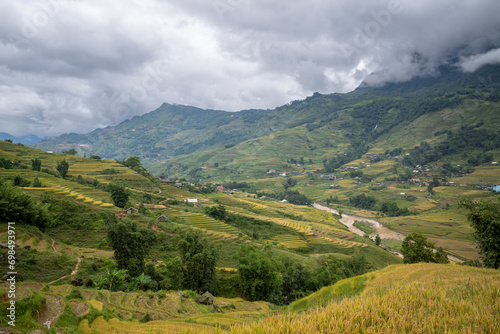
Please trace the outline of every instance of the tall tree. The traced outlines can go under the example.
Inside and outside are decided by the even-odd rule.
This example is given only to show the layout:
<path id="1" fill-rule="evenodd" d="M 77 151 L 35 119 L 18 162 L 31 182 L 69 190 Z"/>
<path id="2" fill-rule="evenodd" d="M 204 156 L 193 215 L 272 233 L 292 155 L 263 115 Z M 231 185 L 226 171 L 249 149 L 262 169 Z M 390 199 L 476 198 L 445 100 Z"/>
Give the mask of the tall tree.
<path id="1" fill-rule="evenodd" d="M 68 163 L 64 158 L 63 161 L 59 162 L 57 162 L 57 166 L 56 168 L 59 173 L 63 179 L 66 178 L 69 169 L 69 165 Z"/>
<path id="2" fill-rule="evenodd" d="M 51 223 L 49 211 L 48 213 L 48 206 L 40 202 L 33 202 L 30 196 L 24 193 L 21 189 L 12 186 L 0 179 L 0 222 L 15 222 L 21 224 L 25 224 L 34 225 L 41 229 L 43 229 Z"/>
<path id="3" fill-rule="evenodd" d="M 459 202 L 459 205 L 469 210 L 468 218 L 474 230 L 474 236 L 481 256 L 485 266 L 498 269 L 500 266 L 500 203 L 492 200 L 474 201 L 463 197 Z"/>
<path id="4" fill-rule="evenodd" d="M 435 263 L 448 263 L 449 261 L 441 246 L 435 251 L 435 244 L 427 240 L 427 239 L 423 234 L 414 232 L 409 234 L 404 240 L 402 244 L 401 252 L 404 257 L 403 263 L 407 263 L 430 262 Z"/>
<path id="5" fill-rule="evenodd" d="M 208 291 L 214 291 L 215 287 L 215 281 L 216 265 L 219 258 L 219 253 L 213 244 L 209 243 L 208 239 L 200 231 L 190 231 L 185 234 L 179 242 L 179 248 L 184 266 L 184 275 L 185 283 L 188 288 L 199 292 Z"/>
<path id="6" fill-rule="evenodd" d="M 130 192 L 123 187 L 123 186 L 115 184 L 109 184 L 107 187 L 107 191 L 110 192 L 114 205 L 121 208 L 124 208 L 128 201 L 130 196 Z"/>
<path id="7" fill-rule="evenodd" d="M 240 283 L 243 294 L 248 300 L 265 300 L 270 301 L 276 296 L 280 294 L 280 290 L 284 280 L 280 274 L 280 269 L 269 250 L 259 250 L 253 247 L 247 246 L 243 246 L 238 253 L 238 272 L 240 279 Z"/>
<path id="8" fill-rule="evenodd" d="M 125 165 L 134 169 L 142 167 L 142 164 L 139 157 L 135 156 L 131 156 L 133 157 L 130 157 L 124 161 Z"/>
<path id="9" fill-rule="evenodd" d="M 119 222 L 115 221 L 108 222 L 106 230 L 108 239 L 114 251 L 114 257 L 117 263 L 119 269 L 128 269 L 130 276 L 137 276 L 144 272 L 145 267 L 144 262 L 145 257 L 149 253 L 151 246 L 155 239 L 154 233 L 150 230 L 140 228 L 139 229 L 135 223 L 128 221 Z"/>
<path id="10" fill-rule="evenodd" d="M 42 161 L 39 159 L 37 158 L 31 161 L 32 165 L 32 170 L 35 171 L 40 171 L 41 169 L 41 165 Z"/>
<path id="11" fill-rule="evenodd" d="M 70 148 L 72 149 L 67 150 L 61 153 L 64 153 L 62 154 L 72 155 L 76 155 L 78 153 L 74 148 Z"/>

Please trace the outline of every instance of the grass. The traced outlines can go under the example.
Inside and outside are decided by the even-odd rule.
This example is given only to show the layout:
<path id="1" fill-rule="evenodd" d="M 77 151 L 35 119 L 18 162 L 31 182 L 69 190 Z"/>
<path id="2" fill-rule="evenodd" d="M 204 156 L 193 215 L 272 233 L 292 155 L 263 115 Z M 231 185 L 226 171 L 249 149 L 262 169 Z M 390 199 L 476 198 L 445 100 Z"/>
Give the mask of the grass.
<path id="1" fill-rule="evenodd" d="M 355 221 L 353 225 L 358 228 L 362 231 L 367 235 L 368 235 L 372 234 L 376 232 L 376 229 L 374 228 L 369 224 L 365 222 L 361 221 Z"/>
<path id="2" fill-rule="evenodd" d="M 275 201 L 258 199 L 247 193 L 195 195 L 183 189 L 161 186 L 162 193 L 182 201 L 186 198 L 198 198 L 200 204 L 196 207 L 181 204 L 151 211 L 151 215 L 135 215 L 129 218 L 146 227 L 153 216 L 164 214 L 171 218 L 167 228 L 161 230 L 172 238 L 187 226 L 204 230 L 221 251 L 220 267 L 233 268 L 237 265 L 233 255 L 244 242 L 259 246 L 270 240 L 273 256 L 286 256 L 314 269 L 324 258 L 332 257 L 344 259 L 361 253 L 376 269 L 401 261 L 366 239 L 350 234 L 335 215 L 306 206 L 298 206 Z M 68 309 L 90 307 L 85 320 L 71 318 L 66 312 L 62 314 L 72 319 L 69 323 L 78 324 L 88 331 L 106 328 L 110 331 L 122 331 L 151 332 L 144 326 L 155 323 L 154 332 L 172 326 L 172 321 L 160 323 L 166 319 L 187 320 L 198 331 L 217 324 L 227 329 L 232 325 L 256 318 L 270 310 L 261 304 L 231 301 L 236 307 L 233 314 L 213 314 L 211 310 L 197 305 L 190 300 L 182 302 L 173 292 L 162 299 L 136 293 L 121 293 L 81 289 L 85 305 L 70 306 L 64 298 L 70 292 L 62 286 L 51 286 L 52 292 L 61 296 Z M 29 245 L 37 249 L 37 254 L 25 252 L 21 262 L 26 277 L 46 282 L 68 274 L 73 270 L 76 257 L 85 256 L 80 265 L 80 274 L 93 279 L 107 268 L 112 268 L 111 260 L 112 252 L 106 242 L 103 223 L 76 227 L 69 223 L 40 233 L 19 230 L 19 242 L 21 246 Z M 471 259 L 478 258 L 473 244 L 470 229 L 463 213 L 454 206 L 456 199 L 463 194 L 481 198 L 490 194 L 476 190 L 474 186 L 460 187 L 436 187 L 436 194 L 429 199 L 413 185 L 403 189 L 389 185 L 377 191 L 378 200 L 395 200 L 401 208 L 407 206 L 421 214 L 403 217 L 382 218 L 384 224 L 405 234 L 412 230 L 424 232 L 430 239 L 454 254 Z M 0 178 L 10 178 L 19 173 L 31 180 L 38 177 L 47 188 L 35 189 L 27 187 L 24 191 L 37 200 L 46 192 L 56 199 L 72 203 L 74 218 L 101 211 L 117 211 L 110 203 L 109 193 L 73 182 L 30 170 L 0 170 Z M 72 170 L 85 178 L 97 178 L 103 182 L 125 181 L 133 196 L 131 201 L 139 201 L 145 188 L 154 195 L 160 189 L 141 176 L 126 168 L 118 175 L 100 175 L 100 169 L 121 168 L 112 162 L 86 162 L 84 158 L 68 156 Z M 214 205 L 224 204 L 228 211 L 278 225 L 280 232 L 253 240 L 246 235 L 238 237 L 240 230 L 202 214 L 204 204 Z M 299 182 L 295 188 L 321 199 L 326 192 L 346 202 L 348 196 L 369 190 L 370 184 L 353 185 L 350 179 L 339 180 L 340 189 L 325 189 L 332 182 L 304 175 L 297 178 Z M 315 305 L 314 299 L 327 301 L 332 294 L 339 295 L 335 302 L 350 300 L 359 292 L 363 295 L 372 280 L 371 276 L 364 276 L 363 283 L 351 281 L 326 291 L 322 297 L 311 297 L 309 305 Z M 378 179 L 391 168 L 393 161 L 383 161 L 362 170 Z M 253 178 L 269 189 L 281 186 L 282 178 Z M 154 257 L 161 261 L 178 254 L 171 250 L 154 251 Z M 141 319 L 147 316 L 154 320 L 136 327 L 123 319 Z M 397 194 L 402 191 L 417 195 L 417 201 L 408 202 Z M 43 156 L 50 168 L 65 156 Z M 26 164 L 40 152 L 23 149 Z M 497 171 L 486 166 L 484 173 L 493 175 Z M 56 253 L 50 245 L 52 237 L 56 242 Z M 102 304 L 101 311 L 90 306 Z M 186 331 L 185 323 L 175 322 Z M 68 283 L 71 277 L 57 283 Z M 303 307 L 302 312 L 308 313 L 307 307 Z M 367 211 L 360 214 L 369 215 L 373 213 Z M 4 241 L 0 229 L 0 241 Z M 44 268 L 42 276 L 39 268 Z M 20 291 L 30 291 L 20 287 Z M 360 161 L 367 161 L 364 156 Z"/>
<path id="3" fill-rule="evenodd" d="M 190 226 L 212 231 L 228 233 L 229 234 L 238 234 L 238 230 L 237 230 L 231 226 L 216 220 L 212 218 L 202 214 L 191 214 L 189 215 L 183 215 L 177 216 L 181 218 Z"/>
<path id="4" fill-rule="evenodd" d="M 307 246 L 307 242 L 295 235 L 279 235 L 270 240 L 275 241 L 284 246 L 288 248 L 298 248 L 305 247 Z"/>
<path id="5" fill-rule="evenodd" d="M 500 274 L 497 270 L 466 267 L 454 265 L 422 264 L 413 265 L 393 265 L 379 271 L 341 281 L 291 305 L 288 312 L 281 312 L 265 317 L 257 322 L 233 327 L 227 331 L 217 331 L 231 333 L 410 333 L 496 333 L 500 331 L 500 323 L 498 319 L 498 310 L 500 306 Z M 211 330 L 203 333 L 213 333 L 218 332 Z"/>

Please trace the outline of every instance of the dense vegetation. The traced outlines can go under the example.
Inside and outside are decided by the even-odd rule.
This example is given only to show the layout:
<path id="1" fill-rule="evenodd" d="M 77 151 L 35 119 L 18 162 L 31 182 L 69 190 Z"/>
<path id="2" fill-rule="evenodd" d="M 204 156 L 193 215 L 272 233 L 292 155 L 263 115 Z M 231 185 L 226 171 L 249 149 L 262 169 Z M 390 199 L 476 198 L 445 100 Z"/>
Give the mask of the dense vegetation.
<path id="1" fill-rule="evenodd" d="M 69 145 L 60 146 L 64 154 L 52 154 L 0 141 L 0 243 L 6 242 L 6 221 L 15 221 L 20 285 L 20 317 L 22 330 L 47 329 L 32 316 L 51 308 L 60 311 L 54 330 L 98 332 L 102 329 L 142 332 L 194 330 L 217 324 L 220 330 L 271 332 L 282 325 L 289 330 L 319 331 L 358 332 L 371 330 L 428 332 L 476 328 L 496 332 L 495 317 L 498 276 L 484 269 L 462 267 L 407 265 L 400 270 L 393 266 L 382 272 L 374 270 L 402 261 L 386 249 L 400 251 L 406 263 L 425 262 L 446 263 L 447 253 L 474 265 L 498 268 L 498 205 L 490 186 L 498 180 L 498 169 L 491 161 L 498 161 L 500 149 L 496 113 L 498 94 L 474 91 L 478 74 L 431 80 L 431 86 L 408 83 L 389 88 L 361 88 L 349 94 L 316 95 L 270 111 L 248 111 L 231 114 L 182 106 L 167 106 L 104 131 L 98 130 L 85 136 L 65 135 L 62 139 L 75 143 L 90 142 L 93 152 Z M 375 216 L 384 226 L 407 236 L 388 237 L 375 223 L 353 222 L 366 236 L 352 235 L 338 220 L 345 215 Z M 250 322 L 266 312 L 291 303 L 287 318 L 265 318 L 254 328 L 228 327 L 243 321 Z M 416 310 L 433 310 L 431 325 L 417 313 L 409 320 L 397 313 L 410 304 Z M 445 287 L 436 279 L 425 289 L 422 281 L 432 272 L 437 279 L 457 274 L 461 284 Z M 339 215 L 313 209 L 310 204 L 325 200 Z M 158 160 L 163 181 L 153 176 L 145 168 L 154 160 Z M 463 103 L 472 97 L 477 100 L 477 114 L 464 110 Z M 472 305 L 484 323 L 468 317 L 462 305 Z M 0 267 L 7 269 L 7 250 L 1 250 Z M 456 312 L 461 324 L 444 315 Z M 103 160 L 111 153 L 122 161 Z M 217 191 L 216 184 L 237 191 Z M 78 316 L 75 305 L 89 310 Z M 480 258 L 473 246 L 473 235 L 478 243 Z M 414 267 L 423 272 L 408 278 Z M 206 178 L 217 178 L 217 183 L 205 183 Z M 444 310 L 440 318 L 434 315 L 436 309 Z M 457 201 L 464 193 L 472 199 Z M 172 155 L 196 152 L 179 158 Z M 77 156 L 87 152 L 91 159 Z M 464 211 L 469 210 L 470 227 Z M 0 296 L 6 299 L 3 287 Z"/>

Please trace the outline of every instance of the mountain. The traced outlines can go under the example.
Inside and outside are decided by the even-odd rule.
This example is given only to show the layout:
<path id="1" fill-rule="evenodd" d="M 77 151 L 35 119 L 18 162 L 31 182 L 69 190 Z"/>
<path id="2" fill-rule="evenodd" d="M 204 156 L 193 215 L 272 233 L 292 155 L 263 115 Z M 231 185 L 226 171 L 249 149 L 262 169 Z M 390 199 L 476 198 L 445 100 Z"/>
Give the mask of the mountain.
<path id="1" fill-rule="evenodd" d="M 19 137 L 16 137 L 7 133 L 1 131 L 0 136 L 1 140 L 9 139 L 16 143 L 34 144 L 39 142 L 43 139 L 35 135 L 27 135 Z"/>
<path id="2" fill-rule="evenodd" d="M 432 77 L 418 78 L 402 83 L 390 83 L 380 87 L 374 87 L 363 84 L 354 91 L 346 94 L 316 94 L 300 101 L 295 101 L 272 110 L 246 110 L 238 112 L 229 112 L 218 110 L 206 110 L 188 106 L 164 104 L 159 108 L 142 116 L 137 116 L 116 126 L 95 130 L 87 134 L 67 134 L 45 140 L 33 146 L 45 150 L 59 151 L 75 147 L 81 155 L 98 155 L 104 158 L 121 159 L 136 155 L 140 157 L 146 167 L 158 174 L 182 176 L 211 177 L 199 172 L 199 168 L 212 163 L 232 169 L 237 173 L 240 168 L 249 169 L 258 164 L 266 168 L 276 168 L 292 160 L 306 158 L 318 162 L 339 154 L 345 154 L 350 158 L 356 158 L 379 142 L 390 147 L 403 145 L 409 147 L 433 138 L 434 133 L 482 120 L 485 128 L 494 128 L 498 122 L 495 116 L 499 99 L 498 86 L 500 79 L 500 66 L 487 65 L 473 73 L 463 73 L 455 67 L 449 66 L 439 68 L 439 73 Z M 450 121 L 423 125 L 420 118 L 424 115 L 434 116 L 444 110 L 450 110 Z M 411 137 L 405 136 L 409 126 L 417 126 L 421 129 L 412 129 Z M 262 164 L 262 159 L 269 159 L 268 163 Z"/>

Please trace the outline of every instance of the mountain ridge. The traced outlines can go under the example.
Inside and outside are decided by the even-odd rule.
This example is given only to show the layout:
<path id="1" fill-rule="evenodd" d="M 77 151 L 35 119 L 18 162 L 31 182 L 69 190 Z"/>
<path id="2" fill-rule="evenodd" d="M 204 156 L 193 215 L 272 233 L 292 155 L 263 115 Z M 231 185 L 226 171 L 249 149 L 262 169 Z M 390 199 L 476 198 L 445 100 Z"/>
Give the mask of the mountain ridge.
<path id="1" fill-rule="evenodd" d="M 115 126 L 95 130 L 86 134 L 66 134 L 46 140 L 32 146 L 47 150 L 60 151 L 75 147 L 80 154 L 95 155 L 113 159 L 122 159 L 135 155 L 140 156 L 148 167 L 163 160 L 178 156 L 228 149 L 249 140 L 265 137 L 305 125 L 309 134 L 323 130 L 325 138 L 335 132 L 340 142 L 352 147 L 368 144 L 397 126 L 412 122 L 422 115 L 447 109 L 456 109 L 472 101 L 479 107 L 499 100 L 497 85 L 500 80 L 500 65 L 486 65 L 472 73 L 465 73 L 452 66 L 440 67 L 441 76 L 418 78 L 402 83 L 390 83 L 380 87 L 359 87 L 351 93 L 314 94 L 302 100 L 297 100 L 271 110 L 246 110 L 231 112 L 164 103 L 157 109 L 141 116 L 136 116 Z M 326 149 L 335 143 L 316 138 L 317 145 L 309 145 L 310 150 L 322 149 L 321 159 L 336 152 Z M 304 141 L 315 141 L 306 135 Z M 198 168 L 204 163 L 199 161 Z"/>

